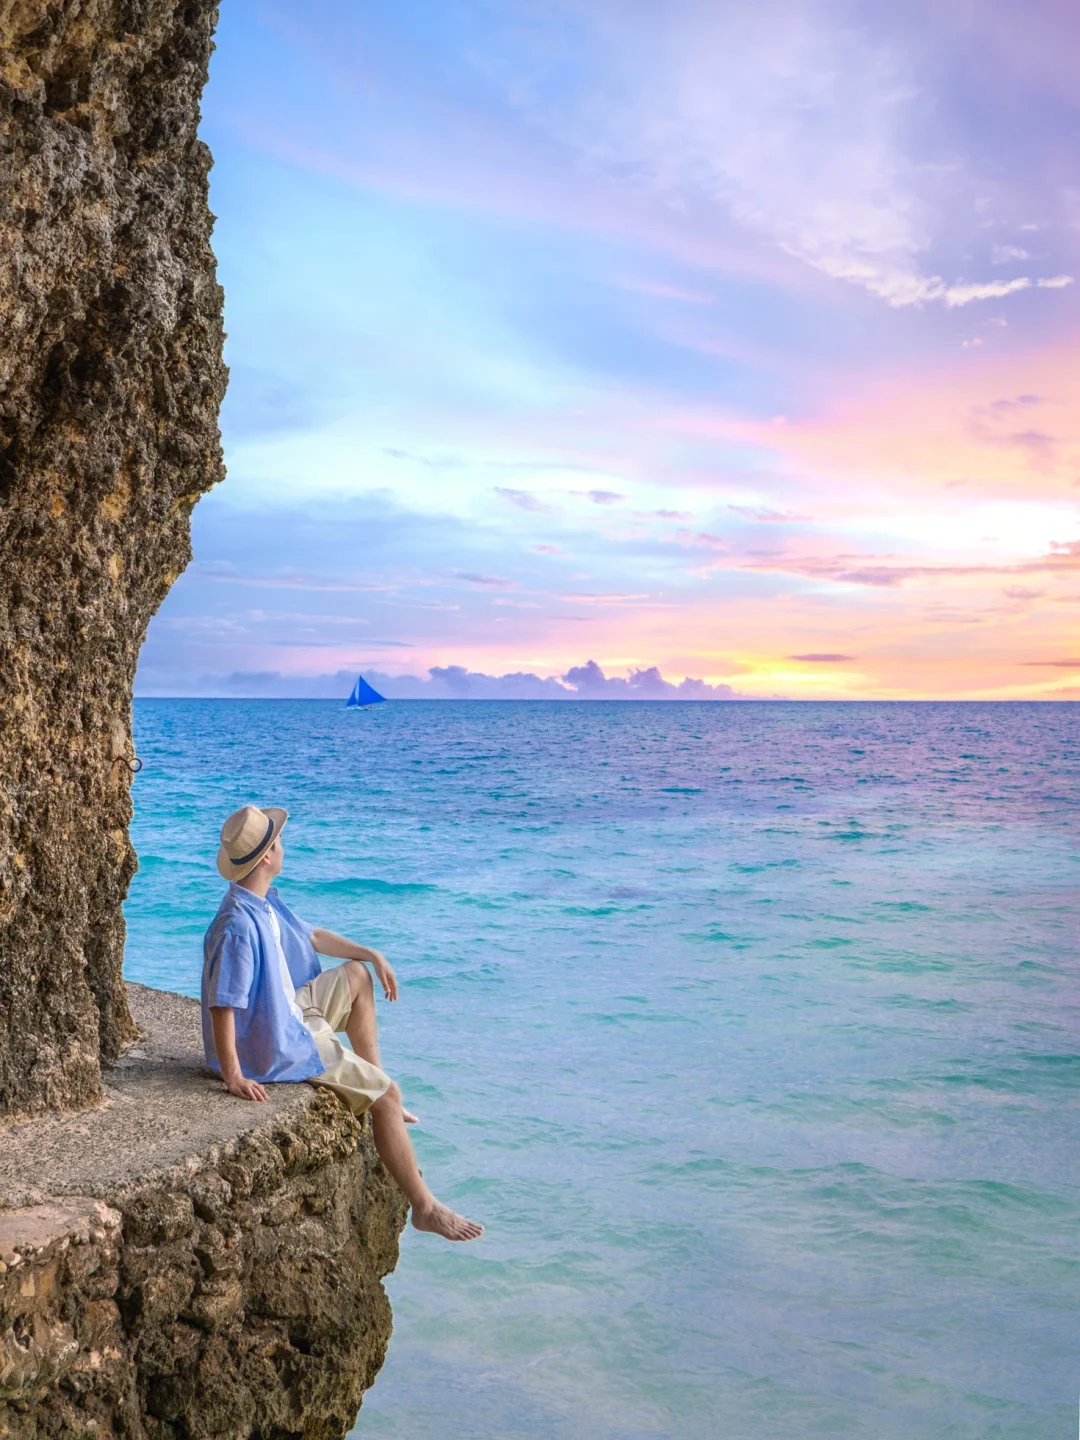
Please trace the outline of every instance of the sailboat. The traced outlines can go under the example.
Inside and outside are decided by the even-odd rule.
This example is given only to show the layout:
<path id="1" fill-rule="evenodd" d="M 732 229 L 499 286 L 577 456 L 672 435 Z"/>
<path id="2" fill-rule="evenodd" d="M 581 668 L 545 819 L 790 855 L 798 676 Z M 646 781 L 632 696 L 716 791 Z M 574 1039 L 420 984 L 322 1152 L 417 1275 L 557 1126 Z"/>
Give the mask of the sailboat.
<path id="1" fill-rule="evenodd" d="M 363 676 L 359 675 L 346 703 L 346 708 L 357 708 L 368 709 L 378 703 L 384 703 L 386 698 L 380 694 L 364 680 Z"/>

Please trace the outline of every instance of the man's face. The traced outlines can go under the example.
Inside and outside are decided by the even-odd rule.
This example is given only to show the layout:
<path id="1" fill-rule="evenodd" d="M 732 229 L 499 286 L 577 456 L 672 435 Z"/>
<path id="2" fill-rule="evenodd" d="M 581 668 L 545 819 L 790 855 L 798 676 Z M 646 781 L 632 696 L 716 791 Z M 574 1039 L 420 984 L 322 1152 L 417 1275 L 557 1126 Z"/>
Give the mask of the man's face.
<path id="1" fill-rule="evenodd" d="M 279 833 L 263 860 L 268 866 L 272 877 L 277 877 L 282 870 L 284 853 L 281 837 Z"/>

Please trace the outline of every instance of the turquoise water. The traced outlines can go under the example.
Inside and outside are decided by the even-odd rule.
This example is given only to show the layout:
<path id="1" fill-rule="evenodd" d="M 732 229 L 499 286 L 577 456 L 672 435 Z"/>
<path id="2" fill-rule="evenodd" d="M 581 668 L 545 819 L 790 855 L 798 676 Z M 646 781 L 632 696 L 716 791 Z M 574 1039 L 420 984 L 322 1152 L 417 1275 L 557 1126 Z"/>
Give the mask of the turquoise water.
<path id="1" fill-rule="evenodd" d="M 127 908 L 129 977 L 197 994 L 202 933 L 219 900 L 215 833 L 225 813 L 248 799 L 290 808 L 283 893 L 300 915 L 383 948 L 399 971 L 402 1000 L 381 1010 L 384 1062 L 424 1121 L 415 1141 L 437 1192 L 490 1227 L 479 1244 L 459 1248 L 408 1233 L 390 1289 L 396 1335 L 353 1434 L 360 1440 L 676 1437 L 680 1440 L 794 1440 L 817 1435 L 876 1440 L 1043 1440 L 1076 1434 L 1080 1281 L 1080 1161 L 1077 1154 L 1080 710 L 1066 705 L 396 703 L 358 714 L 328 702 L 138 701 L 135 842 L 142 862 Z"/>

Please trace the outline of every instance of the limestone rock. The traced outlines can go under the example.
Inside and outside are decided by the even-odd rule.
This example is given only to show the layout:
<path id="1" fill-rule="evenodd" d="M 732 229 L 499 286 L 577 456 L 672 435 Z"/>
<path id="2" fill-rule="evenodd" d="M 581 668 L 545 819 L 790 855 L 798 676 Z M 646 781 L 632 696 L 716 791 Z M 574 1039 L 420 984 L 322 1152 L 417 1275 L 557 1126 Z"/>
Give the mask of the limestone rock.
<path id="1" fill-rule="evenodd" d="M 121 905 L 136 861 L 127 837 L 131 770 L 130 697 L 137 657 L 149 620 L 190 557 L 189 516 L 195 501 L 223 474 L 217 416 L 225 385 L 220 289 L 216 281 L 206 190 L 210 156 L 196 133 L 217 8 L 208 0 L 0 0 L 0 1113 L 32 1113 L 92 1104 L 100 1093 L 100 1059 L 111 1060 L 134 1035 L 120 977 L 124 935 Z"/>
<path id="2" fill-rule="evenodd" d="M 91 1436 L 103 1440 L 167 1440 L 202 1437 L 338 1440 L 347 1433 L 384 1357 L 392 1321 L 381 1279 L 395 1266 L 406 1202 L 377 1159 L 367 1124 L 357 1121 L 334 1095 L 305 1085 L 274 1085 L 265 1106 L 236 1100 L 202 1070 L 198 1044 L 198 1006 L 189 1000 L 132 986 L 132 1009 L 145 1037 L 137 1052 L 106 1074 L 105 1102 L 98 1110 L 22 1122 L 0 1136 L 0 1208 L 0 1240 L 0 1437 Z M 30 1157 L 37 1156 L 34 1180 L 50 1193 L 33 1201 L 24 1192 Z"/>

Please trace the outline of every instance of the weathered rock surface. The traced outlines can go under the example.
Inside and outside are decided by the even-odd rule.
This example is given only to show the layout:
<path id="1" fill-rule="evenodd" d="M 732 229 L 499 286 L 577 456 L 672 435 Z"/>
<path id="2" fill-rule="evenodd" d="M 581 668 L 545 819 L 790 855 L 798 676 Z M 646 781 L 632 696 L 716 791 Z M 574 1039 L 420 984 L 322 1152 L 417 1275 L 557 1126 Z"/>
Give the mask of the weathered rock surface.
<path id="1" fill-rule="evenodd" d="M 392 1321 L 380 1280 L 395 1264 L 406 1204 L 378 1161 L 368 1131 L 332 1095 L 303 1086 L 274 1086 L 265 1106 L 234 1100 L 202 1070 L 197 1006 L 188 1000 L 122 986 L 123 900 L 136 861 L 130 845 L 130 697 L 137 657 L 149 620 L 190 556 L 190 509 L 222 473 L 217 415 L 224 388 L 220 289 L 216 283 L 207 195 L 208 152 L 196 135 L 217 6 L 210 0 L 0 0 L 0 1115 L 54 1114 L 0 1130 L 0 1438 L 88 1436 L 146 1440 L 297 1436 L 325 1440 L 345 1434 L 384 1356 Z"/>
<path id="2" fill-rule="evenodd" d="M 134 1033 L 120 980 L 124 930 L 120 907 L 136 862 L 126 834 L 130 813 L 130 695 L 137 657 L 150 618 L 190 556 L 189 517 L 193 504 L 222 474 L 217 415 L 225 384 L 220 290 L 216 282 L 207 196 L 208 151 L 196 135 L 216 8 L 211 0 L 0 0 L 0 1112 L 29 1113 L 91 1104 L 100 1092 L 100 1058 L 111 1061 Z"/>
<path id="3" fill-rule="evenodd" d="M 380 1279 L 394 1267 L 406 1203 L 376 1158 L 368 1128 L 355 1120 L 336 1097 L 304 1085 L 272 1086 L 266 1106 L 235 1100 L 202 1071 L 195 1002 L 132 985 L 130 1002 L 145 1039 L 106 1078 L 103 1105 L 76 1115 L 23 1122 L 0 1133 L 0 1247 L 0 1438 L 94 1436 L 98 1440 L 199 1440 L 209 1436 L 331 1439 L 346 1434 L 384 1356 L 392 1321 Z"/>

